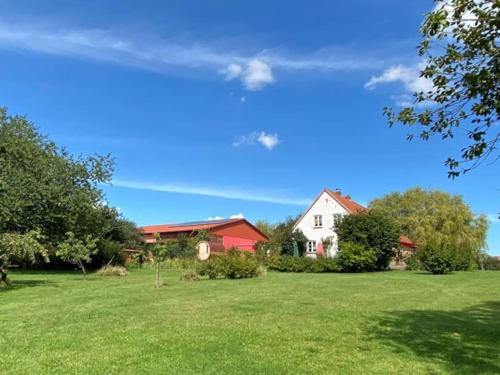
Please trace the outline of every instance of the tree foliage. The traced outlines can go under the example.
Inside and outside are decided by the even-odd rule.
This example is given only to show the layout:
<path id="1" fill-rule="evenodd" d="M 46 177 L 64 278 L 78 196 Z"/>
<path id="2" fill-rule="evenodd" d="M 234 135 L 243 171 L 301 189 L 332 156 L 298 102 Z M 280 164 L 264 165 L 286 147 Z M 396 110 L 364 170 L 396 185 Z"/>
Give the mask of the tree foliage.
<path id="1" fill-rule="evenodd" d="M 59 147 L 38 131 L 36 127 L 23 116 L 8 116 L 6 108 L 0 108 L 0 233 L 27 233 L 38 230 L 52 257 L 59 244 L 65 242 L 66 249 L 79 249 L 68 243 L 67 233 L 71 232 L 72 242 L 87 244 L 89 236 L 96 241 L 97 252 L 92 252 L 94 266 L 99 267 L 111 261 L 120 262 L 123 247 L 137 247 L 142 241 L 135 225 L 121 217 L 116 209 L 108 206 L 98 184 L 110 182 L 113 169 L 113 160 L 108 156 L 73 157 L 66 149 Z"/>
<path id="2" fill-rule="evenodd" d="M 97 239 L 93 238 L 88 234 L 84 240 L 77 239 L 72 232 L 66 232 L 66 239 L 58 245 L 56 255 L 65 261 L 78 266 L 83 271 L 84 277 L 86 273 L 85 264 L 91 262 L 91 256 L 97 252 Z"/>
<path id="3" fill-rule="evenodd" d="M 469 254 L 477 259 L 485 247 L 488 224 L 487 218 L 483 215 L 475 215 L 464 201 L 460 195 L 451 195 L 445 192 L 434 190 L 425 190 L 417 187 L 402 193 L 391 193 L 379 199 L 372 201 L 369 206 L 371 210 L 390 216 L 397 220 L 401 226 L 403 233 L 420 246 L 424 246 L 428 244 L 443 244 L 441 246 L 451 247 L 463 253 L 463 259 L 467 258 Z"/>
<path id="4" fill-rule="evenodd" d="M 155 267 L 155 275 L 156 273 L 155 284 L 156 288 L 161 287 L 160 272 L 161 263 L 165 260 L 171 255 L 176 244 L 174 240 L 162 239 L 159 233 L 154 234 L 155 241 L 152 245 L 147 248 L 149 255 L 152 259 Z"/>
<path id="5" fill-rule="evenodd" d="M 367 211 L 345 216 L 335 227 L 335 231 L 338 236 L 338 240 L 341 245 L 344 243 L 353 243 L 361 246 L 374 252 L 376 259 L 373 269 L 378 270 L 385 270 L 387 267 L 394 252 L 394 248 L 398 247 L 401 229 L 397 221 L 390 216 L 379 212 Z M 360 254 L 359 249 L 353 249 L 352 253 L 356 255 Z"/>
<path id="6" fill-rule="evenodd" d="M 14 233 L 5 233 L 0 235 L 0 284 L 10 285 L 10 284 L 7 274 L 7 270 L 11 262 L 17 261 L 33 263 L 37 260 L 37 256 L 42 257 L 45 261 L 49 261 L 46 248 L 43 246 L 42 242 L 44 238 L 40 231 L 33 230 L 24 234 Z"/>
<path id="7" fill-rule="evenodd" d="M 421 28 L 423 39 L 419 47 L 419 53 L 425 65 L 420 76 L 432 81 L 433 89 L 415 93 L 414 105 L 397 111 L 389 108 L 384 109 L 390 126 L 399 123 L 409 126 L 419 125 L 419 137 L 427 141 L 432 135 L 438 135 L 443 139 L 453 138 L 458 135 L 466 145 L 461 151 L 461 158 L 449 157 L 444 163 L 449 167 L 449 177 L 455 177 L 476 167 L 490 155 L 497 159 L 496 145 L 500 138 L 499 124 L 500 104 L 500 17 L 499 12 L 500 4 L 499 0 L 448 0 L 438 1 L 434 11 L 428 14 Z M 415 134 L 409 134 L 409 139 L 413 138 Z"/>
<path id="8" fill-rule="evenodd" d="M 98 184 L 109 182 L 111 178 L 113 162 L 109 156 L 74 157 L 41 134 L 24 116 L 8 116 L 5 108 L 0 108 L 0 232 L 14 232 L 23 233 L 37 229 L 44 235 L 47 242 L 56 245 L 65 239 L 67 232 L 72 232 L 76 238 L 83 239 L 88 235 L 98 238 L 110 231 L 118 215 L 115 209 L 108 207 L 104 202 L 102 191 L 98 188 Z"/>
<path id="9" fill-rule="evenodd" d="M 456 269 L 456 254 L 455 249 L 450 247 L 448 244 L 436 241 L 429 243 L 423 246 L 418 253 L 418 257 L 421 267 L 425 270 L 434 274 L 446 274 Z"/>
<path id="10" fill-rule="evenodd" d="M 301 230 L 294 230 L 294 227 L 299 217 L 288 217 L 285 221 L 274 224 L 269 223 L 265 221 L 259 221 L 256 223 L 256 227 L 269 237 L 269 241 L 257 244 L 257 251 L 264 251 L 272 254 L 285 255 L 293 255 L 293 243 L 296 242 L 301 255 L 305 253 L 305 250 L 307 239 Z"/>

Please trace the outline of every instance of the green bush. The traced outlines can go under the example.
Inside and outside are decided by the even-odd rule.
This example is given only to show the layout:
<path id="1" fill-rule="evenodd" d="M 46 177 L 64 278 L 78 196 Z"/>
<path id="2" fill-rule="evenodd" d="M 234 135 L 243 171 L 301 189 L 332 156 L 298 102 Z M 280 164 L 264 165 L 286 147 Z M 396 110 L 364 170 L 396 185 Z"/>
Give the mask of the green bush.
<path id="1" fill-rule="evenodd" d="M 434 274 L 446 274 L 456 269 L 456 255 L 453 248 L 452 250 L 446 243 L 438 243 L 430 244 L 430 243 L 423 246 L 418 252 L 418 256 L 423 269 Z"/>
<path id="2" fill-rule="evenodd" d="M 377 269 L 377 257 L 375 251 L 360 244 L 352 242 L 344 242 L 339 245 L 340 250 L 335 259 L 342 272 L 363 272 L 372 271 Z"/>
<path id="3" fill-rule="evenodd" d="M 229 279 L 246 278 L 250 278 L 258 276 L 261 271 L 259 263 L 253 258 L 249 256 L 240 256 L 237 251 L 232 251 L 224 256 L 218 256 L 212 257 L 205 261 L 200 262 L 197 270 L 200 275 L 207 276 L 211 279 L 221 277 Z"/>
<path id="4" fill-rule="evenodd" d="M 270 257 L 267 264 L 269 269 L 281 272 L 294 272 L 298 273 L 302 272 L 311 273 L 338 272 L 339 269 L 337 264 L 334 259 L 321 257 L 321 258 L 300 257 L 283 256 L 279 257 Z"/>
<path id="5" fill-rule="evenodd" d="M 419 254 L 415 253 L 404 259 L 404 260 L 406 264 L 406 270 L 421 270 L 422 268 L 422 266 L 418 257 L 418 255 Z"/>
<path id="6" fill-rule="evenodd" d="M 185 270 L 196 269 L 197 266 L 199 262 L 196 258 L 186 258 L 182 257 L 180 258 L 169 258 L 165 259 L 162 263 L 162 268 L 167 269 L 181 270 Z"/>
<path id="7" fill-rule="evenodd" d="M 184 272 L 183 272 L 180 277 L 181 281 L 196 281 L 200 279 L 200 277 L 199 273 L 195 270 L 188 270 Z"/>
<path id="8" fill-rule="evenodd" d="M 488 256 L 484 261 L 483 265 L 484 269 L 489 270 L 500 270 L 500 259 L 496 257 L 490 256 Z"/>
<path id="9" fill-rule="evenodd" d="M 96 253 L 91 256 L 91 263 L 90 268 L 96 269 L 109 263 L 116 265 L 124 265 L 124 259 L 123 252 L 124 246 L 120 243 L 115 241 L 109 240 L 99 240 L 97 243 L 97 249 Z"/>

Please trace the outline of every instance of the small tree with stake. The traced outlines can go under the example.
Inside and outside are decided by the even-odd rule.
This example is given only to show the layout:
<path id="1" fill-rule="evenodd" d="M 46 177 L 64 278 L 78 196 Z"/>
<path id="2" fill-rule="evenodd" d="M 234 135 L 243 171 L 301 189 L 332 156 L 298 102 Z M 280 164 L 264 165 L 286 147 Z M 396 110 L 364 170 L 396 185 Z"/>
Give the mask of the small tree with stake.
<path id="1" fill-rule="evenodd" d="M 154 236 L 156 241 L 153 245 L 150 250 L 150 255 L 152 258 L 155 265 L 155 272 L 156 274 L 155 285 L 157 289 L 161 286 L 160 273 L 160 268 L 161 264 L 169 255 L 171 251 L 171 244 L 167 241 L 162 240 L 159 233 L 155 233 Z"/>
<path id="2" fill-rule="evenodd" d="M 97 248 L 96 246 L 97 240 L 92 238 L 91 236 L 87 236 L 84 241 L 77 239 L 72 232 L 67 232 L 65 241 L 61 243 L 58 247 L 56 254 L 58 256 L 65 261 L 78 266 L 82 271 L 85 278 L 86 272 L 84 264 L 91 262 L 91 256 L 97 252 Z"/>
<path id="3" fill-rule="evenodd" d="M 24 234 L 14 233 L 5 233 L 0 236 L 0 285 L 10 286 L 10 283 L 7 271 L 10 264 L 13 260 L 20 260 L 31 263 L 35 263 L 37 255 L 41 255 L 47 263 L 49 261 L 47 251 L 41 242 L 45 238 L 37 229 Z"/>

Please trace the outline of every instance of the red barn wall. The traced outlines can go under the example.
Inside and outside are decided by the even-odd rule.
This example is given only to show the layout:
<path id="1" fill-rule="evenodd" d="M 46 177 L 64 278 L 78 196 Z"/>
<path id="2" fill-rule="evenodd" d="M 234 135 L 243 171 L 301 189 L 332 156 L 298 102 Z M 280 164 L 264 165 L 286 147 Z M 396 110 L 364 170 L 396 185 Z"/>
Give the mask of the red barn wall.
<path id="1" fill-rule="evenodd" d="M 221 228 L 214 229 L 211 233 L 221 236 L 226 237 L 235 237 L 243 239 L 253 240 L 254 242 L 267 240 L 267 238 L 262 234 L 247 223 L 243 221 L 228 225 Z"/>
<path id="2" fill-rule="evenodd" d="M 224 235 L 223 240 L 224 249 L 229 249 L 233 247 L 236 247 L 242 250 L 254 252 L 255 251 L 254 246 L 257 241 L 245 238 L 230 236 L 225 236 Z"/>

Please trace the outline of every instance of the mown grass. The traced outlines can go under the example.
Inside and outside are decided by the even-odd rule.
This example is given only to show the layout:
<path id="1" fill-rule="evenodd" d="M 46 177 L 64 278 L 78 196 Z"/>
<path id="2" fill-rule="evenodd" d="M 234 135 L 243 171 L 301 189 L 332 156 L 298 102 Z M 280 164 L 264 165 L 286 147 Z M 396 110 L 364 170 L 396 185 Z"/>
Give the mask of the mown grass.
<path id="1" fill-rule="evenodd" d="M 204 280 L 196 282 L 181 282 L 178 271 L 163 271 L 165 286 L 155 290 L 152 269 L 131 271 L 127 277 L 101 278 L 91 275 L 84 281 L 78 273 L 28 272 L 12 274 L 13 288 L 0 290 L 0 373 L 5 374 L 205 374 L 344 373 L 500 373 L 500 272 L 474 272 L 437 276 L 407 272 L 393 272 L 366 274 L 290 274 L 270 273 L 264 278 L 244 280 Z"/>

